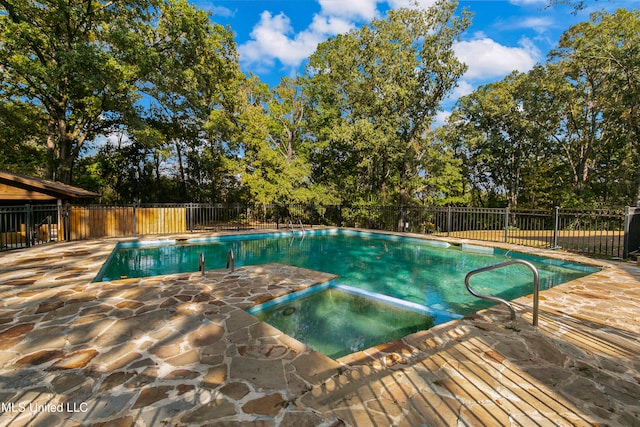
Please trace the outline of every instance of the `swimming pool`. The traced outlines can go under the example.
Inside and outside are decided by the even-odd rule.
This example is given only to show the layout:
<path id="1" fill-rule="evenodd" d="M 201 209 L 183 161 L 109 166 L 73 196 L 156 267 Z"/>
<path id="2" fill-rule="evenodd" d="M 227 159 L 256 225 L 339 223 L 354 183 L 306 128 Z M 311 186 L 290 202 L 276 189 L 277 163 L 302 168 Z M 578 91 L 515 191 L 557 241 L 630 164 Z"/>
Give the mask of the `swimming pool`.
<path id="1" fill-rule="evenodd" d="M 531 262 L 539 269 L 541 290 L 600 270 L 595 267 L 472 245 L 455 246 L 445 242 L 384 234 L 335 230 L 315 230 L 301 234 L 283 233 L 235 235 L 177 241 L 130 242 L 119 243 L 94 281 L 108 281 L 128 277 L 140 277 L 198 271 L 200 253 L 204 253 L 207 269 L 217 269 L 226 267 L 227 251 L 233 249 L 237 266 L 263 264 L 276 262 L 336 274 L 343 284 L 407 301 L 442 311 L 464 315 L 473 313 L 492 304 L 469 295 L 464 286 L 464 277 L 469 271 L 511 258 L 521 258 Z M 531 272 L 525 267 L 517 265 L 475 276 L 471 283 L 476 291 L 497 296 L 509 300 L 532 293 Z"/>

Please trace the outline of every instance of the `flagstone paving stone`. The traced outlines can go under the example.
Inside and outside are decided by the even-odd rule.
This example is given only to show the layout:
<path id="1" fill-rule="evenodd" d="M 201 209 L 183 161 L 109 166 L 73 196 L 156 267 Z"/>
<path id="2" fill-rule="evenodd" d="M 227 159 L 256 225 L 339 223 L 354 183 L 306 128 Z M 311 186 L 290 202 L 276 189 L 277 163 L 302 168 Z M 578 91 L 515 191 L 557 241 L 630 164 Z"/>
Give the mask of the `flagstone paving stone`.
<path id="1" fill-rule="evenodd" d="M 531 296 L 515 300 L 518 317 L 512 322 L 505 307 L 494 308 L 335 360 L 330 359 L 245 312 L 247 307 L 333 279 L 333 275 L 277 264 L 210 271 L 92 283 L 93 278 L 116 244 L 116 240 L 60 243 L 0 254 L 0 425 L 57 426 L 154 426 L 158 425 L 279 426 L 554 425 L 640 426 L 640 269 L 636 264 L 598 261 L 605 270 L 541 292 L 540 326 L 532 327 Z M 553 253 L 555 257 L 594 262 L 574 255 Z M 503 244 L 508 249 L 531 250 Z"/>

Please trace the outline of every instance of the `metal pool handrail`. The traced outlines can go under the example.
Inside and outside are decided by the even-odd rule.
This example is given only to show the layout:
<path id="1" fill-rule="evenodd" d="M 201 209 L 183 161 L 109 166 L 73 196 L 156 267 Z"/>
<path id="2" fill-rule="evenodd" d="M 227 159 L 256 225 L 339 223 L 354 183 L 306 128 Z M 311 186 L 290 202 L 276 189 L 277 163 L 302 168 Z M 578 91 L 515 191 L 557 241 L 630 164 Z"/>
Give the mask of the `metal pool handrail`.
<path id="1" fill-rule="evenodd" d="M 509 308 L 511 315 L 511 320 L 515 320 L 516 315 L 512 304 L 506 300 L 498 297 L 479 294 L 471 288 L 469 282 L 471 277 L 480 273 L 497 269 L 516 264 L 521 264 L 527 266 L 532 272 L 534 277 L 533 314 L 533 326 L 538 326 L 539 304 L 539 273 L 537 269 L 534 265 L 527 261 L 519 259 L 514 259 L 473 270 L 466 275 L 465 280 L 465 285 L 468 291 L 473 295 L 479 298 L 490 301 L 504 304 Z"/>
<path id="2" fill-rule="evenodd" d="M 230 269 L 232 273 L 235 269 L 235 261 L 233 249 L 229 249 L 228 251 L 227 258 L 227 263 L 226 268 Z"/>
<path id="3" fill-rule="evenodd" d="M 199 258 L 199 269 L 203 277 L 205 274 L 205 257 L 204 252 L 201 252 Z"/>

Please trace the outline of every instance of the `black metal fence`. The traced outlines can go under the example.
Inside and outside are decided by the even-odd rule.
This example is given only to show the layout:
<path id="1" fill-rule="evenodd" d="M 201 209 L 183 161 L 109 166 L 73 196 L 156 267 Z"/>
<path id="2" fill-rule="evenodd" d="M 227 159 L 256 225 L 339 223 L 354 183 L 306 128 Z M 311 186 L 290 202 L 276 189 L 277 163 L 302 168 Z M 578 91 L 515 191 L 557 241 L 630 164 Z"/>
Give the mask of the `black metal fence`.
<path id="1" fill-rule="evenodd" d="M 24 206 L 16 206 L 0 207 L 0 251 L 20 248 L 24 248 L 46 243 L 54 242 L 61 238 L 61 229 L 60 225 L 61 221 L 61 209 L 56 205 L 28 205 Z"/>
<path id="2" fill-rule="evenodd" d="M 548 210 L 496 208 L 442 207 L 408 207 L 401 209 L 394 207 L 361 207 L 355 208 L 343 209 L 342 226 L 346 226 L 395 231 L 405 231 L 417 233 L 484 241 L 501 242 L 545 248 L 557 248 L 597 256 L 615 258 L 626 258 L 640 248 L 640 208 L 608 209 L 562 209 L 558 207 Z"/>
<path id="3" fill-rule="evenodd" d="M 590 255 L 615 258 L 626 258 L 640 248 L 640 208 L 583 210 L 557 208 L 549 210 L 448 207 L 333 206 L 308 205 L 170 204 L 135 205 L 120 206 L 68 206 L 44 205 L 0 207 L 0 250 L 20 248 L 62 240 L 83 240 L 97 238 L 197 232 L 239 231 L 253 229 L 304 229 L 319 225 L 353 227 L 391 231 L 400 231 L 475 240 L 511 243 L 544 248 L 560 248 Z"/>

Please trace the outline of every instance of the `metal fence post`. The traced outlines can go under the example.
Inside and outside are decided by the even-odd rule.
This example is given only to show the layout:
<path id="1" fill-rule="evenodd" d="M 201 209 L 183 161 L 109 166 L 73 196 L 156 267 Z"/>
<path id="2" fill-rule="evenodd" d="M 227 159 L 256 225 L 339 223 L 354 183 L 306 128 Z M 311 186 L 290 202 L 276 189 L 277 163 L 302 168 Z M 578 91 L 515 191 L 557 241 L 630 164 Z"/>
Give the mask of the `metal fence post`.
<path id="1" fill-rule="evenodd" d="M 33 214 L 32 207 L 29 203 L 25 205 L 26 210 L 25 227 L 25 242 L 27 247 L 30 247 L 32 242 L 32 234 L 31 230 L 33 225 Z"/>
<path id="2" fill-rule="evenodd" d="M 186 226 L 187 230 L 185 231 L 192 232 L 193 230 L 192 224 L 193 218 L 193 203 L 188 203 L 185 210 L 186 220 Z"/>
<path id="3" fill-rule="evenodd" d="M 623 258 L 626 259 L 629 254 L 630 235 L 631 215 L 631 208 L 628 206 L 625 207 L 624 230 L 623 254 Z"/>
<path id="4" fill-rule="evenodd" d="M 556 206 L 554 210 L 554 223 L 553 240 L 553 244 L 552 248 L 557 248 L 559 247 L 558 243 L 559 235 L 559 213 L 560 207 Z"/>
<path id="5" fill-rule="evenodd" d="M 504 241 L 505 243 L 508 242 L 509 232 L 509 207 L 506 207 L 505 209 L 504 224 Z"/>
<path id="6" fill-rule="evenodd" d="M 451 212 L 452 210 L 451 206 L 448 206 L 447 209 L 447 237 L 449 237 L 450 236 L 452 223 L 451 224 L 452 218 Z"/>
<path id="7" fill-rule="evenodd" d="M 56 239 L 57 241 L 64 240 L 64 236 L 63 234 L 65 231 L 66 227 L 64 227 L 63 222 L 63 207 L 62 200 L 58 198 L 57 203 L 57 229 L 56 233 L 57 233 Z"/>
<path id="8" fill-rule="evenodd" d="M 71 214 L 72 206 L 68 201 L 64 206 L 63 211 L 63 215 L 64 223 L 63 221 L 64 240 L 69 242 L 72 238 L 72 232 L 71 228 L 72 224 L 71 219 Z"/>
<path id="9" fill-rule="evenodd" d="M 134 201 L 133 206 L 133 236 L 136 237 L 137 237 L 137 227 L 136 208 L 136 204 Z"/>

